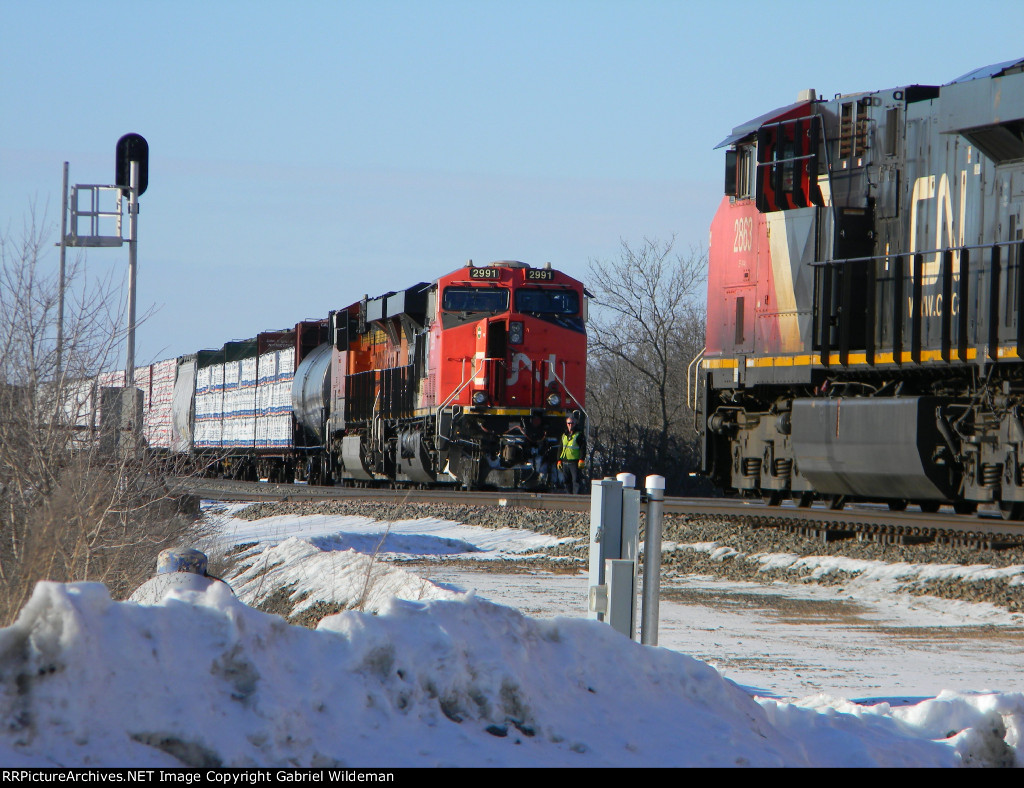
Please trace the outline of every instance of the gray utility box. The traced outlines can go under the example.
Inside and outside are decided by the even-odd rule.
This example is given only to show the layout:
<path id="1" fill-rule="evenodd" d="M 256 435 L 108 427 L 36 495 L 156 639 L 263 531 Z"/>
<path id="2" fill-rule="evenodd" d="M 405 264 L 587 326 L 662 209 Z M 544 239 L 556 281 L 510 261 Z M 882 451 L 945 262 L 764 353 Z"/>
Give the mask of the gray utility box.
<path id="1" fill-rule="evenodd" d="M 622 481 L 607 479 L 591 484 L 591 512 L 589 578 L 590 617 L 609 623 L 613 628 L 632 639 L 636 628 L 636 603 L 637 563 L 639 551 L 639 521 L 640 491 L 633 489 L 625 489 Z"/>

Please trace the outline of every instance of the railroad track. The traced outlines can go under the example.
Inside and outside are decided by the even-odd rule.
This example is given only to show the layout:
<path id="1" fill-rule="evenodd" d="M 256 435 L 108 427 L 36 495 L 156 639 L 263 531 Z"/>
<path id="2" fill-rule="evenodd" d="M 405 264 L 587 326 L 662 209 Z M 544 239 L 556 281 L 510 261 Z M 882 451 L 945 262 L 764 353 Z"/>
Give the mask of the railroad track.
<path id="1" fill-rule="evenodd" d="M 667 514 L 685 514 L 744 523 L 754 527 L 776 527 L 823 539 L 856 538 L 895 543 L 909 543 L 939 540 L 966 546 L 990 548 L 1024 544 L 1024 524 L 1004 521 L 997 510 L 970 515 L 955 514 L 947 507 L 937 513 L 895 512 L 878 505 L 853 504 L 842 510 L 832 510 L 823 504 L 805 508 L 787 505 L 768 506 L 760 502 L 731 499 L 671 498 L 665 499 L 664 510 Z M 347 500 L 393 505 L 412 503 L 515 507 L 545 510 L 586 512 L 590 511 L 590 496 L 550 493 L 362 488 L 314 486 L 168 476 L 166 482 L 171 491 L 183 491 L 206 499 L 262 502 Z"/>

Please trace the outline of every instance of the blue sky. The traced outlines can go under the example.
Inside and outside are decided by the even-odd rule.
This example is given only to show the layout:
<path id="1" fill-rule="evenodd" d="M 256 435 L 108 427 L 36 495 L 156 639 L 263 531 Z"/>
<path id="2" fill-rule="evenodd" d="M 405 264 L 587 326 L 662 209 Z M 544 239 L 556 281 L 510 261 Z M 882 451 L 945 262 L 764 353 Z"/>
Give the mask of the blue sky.
<path id="1" fill-rule="evenodd" d="M 721 193 L 722 153 L 711 149 L 737 124 L 794 100 L 803 87 L 827 95 L 911 84 L 941 84 L 982 65 L 1023 56 L 1024 3 L 820 2 L 495 1 L 221 2 L 35 2 L 7 0 L 0 25 L 0 231 L 17 235 L 30 205 L 46 209 L 57 240 L 62 161 L 70 161 L 72 183 L 112 182 L 115 141 L 126 132 L 141 132 L 151 144 L 149 188 L 140 201 L 139 311 L 156 310 L 139 329 L 136 354 L 141 364 L 317 317 L 359 299 L 435 278 L 465 263 L 509 259 L 553 265 L 585 280 L 588 260 L 615 258 L 621 242 L 675 236 L 680 250 L 703 246 Z M 89 251 L 88 268 L 95 273 L 127 271 L 127 249 Z"/>

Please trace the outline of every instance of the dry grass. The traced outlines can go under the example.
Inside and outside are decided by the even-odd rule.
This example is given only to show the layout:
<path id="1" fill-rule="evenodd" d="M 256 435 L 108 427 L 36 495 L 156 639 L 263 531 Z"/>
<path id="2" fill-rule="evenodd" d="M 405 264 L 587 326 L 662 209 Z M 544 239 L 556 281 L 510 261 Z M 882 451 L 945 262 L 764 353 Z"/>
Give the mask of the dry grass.
<path id="1" fill-rule="evenodd" d="M 83 258 L 70 261 L 61 283 L 47 221 L 31 208 L 20 237 L 0 233 L 0 624 L 11 622 L 38 580 L 105 582 L 115 597 L 125 596 L 154 572 L 157 552 L 192 538 L 193 518 L 181 513 L 136 444 L 102 455 L 97 445 L 97 375 L 116 366 L 125 325 L 122 294 L 114 279 L 87 277 Z"/>
<path id="2" fill-rule="evenodd" d="M 161 483 L 138 467 L 96 465 L 80 459 L 57 473 L 54 486 L 25 510 L 22 523 L 4 523 L 0 560 L 4 570 L 0 583 L 0 622 L 11 623 L 39 580 L 62 582 L 91 581 L 105 582 L 114 598 L 124 598 L 154 574 L 157 554 L 167 547 L 190 543 L 199 537 L 197 521 L 191 512 L 182 511 L 182 500 L 168 496 Z"/>

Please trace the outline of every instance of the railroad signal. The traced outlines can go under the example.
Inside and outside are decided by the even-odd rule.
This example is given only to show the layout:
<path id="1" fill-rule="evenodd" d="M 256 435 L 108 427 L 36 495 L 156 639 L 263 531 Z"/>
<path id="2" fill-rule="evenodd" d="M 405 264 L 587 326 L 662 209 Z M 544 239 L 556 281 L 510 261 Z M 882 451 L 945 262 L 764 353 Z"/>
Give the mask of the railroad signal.
<path id="1" fill-rule="evenodd" d="M 135 133 L 124 134 L 118 141 L 116 149 L 115 184 L 123 189 L 128 189 L 130 185 L 130 161 L 138 162 L 138 181 L 137 195 L 144 194 L 148 185 L 148 160 L 149 152 L 148 143 L 144 137 Z"/>
<path id="2" fill-rule="evenodd" d="M 67 247 L 119 247 L 127 240 L 129 249 L 128 298 L 128 326 L 126 344 L 126 388 L 131 389 L 134 383 L 135 313 L 136 290 L 138 197 L 147 189 L 149 147 L 145 138 L 134 132 L 122 136 L 116 143 L 115 185 L 75 185 L 72 190 L 70 205 L 68 205 L 67 166 L 65 162 L 64 189 L 62 212 L 60 294 L 58 340 L 58 364 L 61 357 L 63 338 L 63 290 L 65 275 L 65 251 Z M 128 239 L 124 238 L 122 229 L 123 199 L 128 196 Z M 88 235 L 79 235 L 79 220 L 89 221 Z M 66 227 L 69 208 L 71 223 L 70 234 Z M 111 196 L 114 202 L 113 206 L 103 198 Z M 82 197 L 88 198 L 83 205 Z"/>

